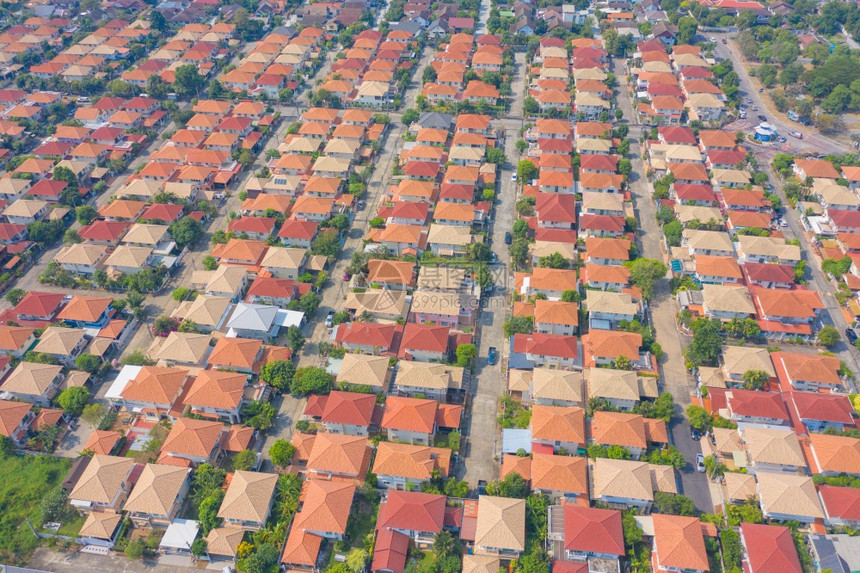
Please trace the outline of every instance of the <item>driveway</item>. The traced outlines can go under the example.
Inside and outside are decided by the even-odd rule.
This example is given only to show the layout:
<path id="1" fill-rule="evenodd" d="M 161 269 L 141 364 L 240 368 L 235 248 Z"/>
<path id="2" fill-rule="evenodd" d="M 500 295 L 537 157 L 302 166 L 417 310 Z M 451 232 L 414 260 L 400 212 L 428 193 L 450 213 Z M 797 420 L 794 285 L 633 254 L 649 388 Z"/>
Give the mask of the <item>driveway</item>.
<path id="1" fill-rule="evenodd" d="M 133 561 L 120 554 L 103 555 L 83 553 L 63 553 L 54 551 L 44 547 L 39 547 L 28 563 L 30 569 L 49 571 L 55 573 L 80 573 L 84 571 L 95 573 L 187 573 L 190 569 L 186 567 L 162 565 L 147 561 Z"/>

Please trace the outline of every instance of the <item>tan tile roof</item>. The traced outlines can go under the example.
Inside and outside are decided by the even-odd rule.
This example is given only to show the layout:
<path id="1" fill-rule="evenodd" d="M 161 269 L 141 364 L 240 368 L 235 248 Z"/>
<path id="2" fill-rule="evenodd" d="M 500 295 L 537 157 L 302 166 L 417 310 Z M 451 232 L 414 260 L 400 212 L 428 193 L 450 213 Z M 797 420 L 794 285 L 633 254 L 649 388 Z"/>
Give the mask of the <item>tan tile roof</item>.
<path id="1" fill-rule="evenodd" d="M 657 561 L 661 567 L 667 568 L 704 571 L 709 569 L 708 556 L 705 547 L 701 523 L 698 518 L 669 515 L 654 514 L 652 517 Z"/>
<path id="2" fill-rule="evenodd" d="M 135 463 L 131 458 L 95 454 L 92 458 L 69 494 L 70 499 L 106 504 L 112 502 L 116 496 L 123 482 Z"/>
<path id="3" fill-rule="evenodd" d="M 385 357 L 354 354 L 350 353 L 345 355 L 336 379 L 337 383 L 346 382 L 357 385 L 368 385 L 372 387 L 381 389 L 384 385 L 388 369 L 388 365 L 389 359 Z"/>
<path id="4" fill-rule="evenodd" d="M 735 374 L 741 376 L 748 370 L 760 370 L 765 372 L 771 377 L 775 377 L 775 371 L 769 354 L 766 349 L 740 346 L 729 346 L 724 348 L 723 353 L 723 360 L 726 371 L 730 374 Z"/>
<path id="5" fill-rule="evenodd" d="M 475 546 L 479 552 L 481 547 L 519 551 L 524 550 L 525 538 L 525 500 L 481 495 L 479 499 L 477 524 L 475 536 Z"/>
<path id="6" fill-rule="evenodd" d="M 216 327 L 232 303 L 229 298 L 216 296 L 200 295 L 193 301 L 182 302 L 173 315 L 192 322 L 198 325 L 210 327 Z"/>
<path id="7" fill-rule="evenodd" d="M 757 496 L 756 487 L 756 480 L 754 475 L 748 474 L 743 474 L 731 472 L 726 472 L 724 476 L 724 483 L 728 500 L 743 500 L 745 501 L 751 497 Z"/>
<path id="8" fill-rule="evenodd" d="M 131 492 L 123 508 L 123 510 L 161 516 L 168 515 L 171 507 L 176 500 L 184 483 L 191 471 L 189 468 L 149 463 L 144 468 L 134 488 Z"/>
<path id="9" fill-rule="evenodd" d="M 488 555 L 471 555 L 467 554 L 463 556 L 462 573 L 498 573 L 500 565 L 500 558 Z"/>
<path id="10" fill-rule="evenodd" d="M 422 388 L 430 388 L 440 390 L 457 389 L 461 388 L 464 376 L 464 368 L 436 363 L 430 363 L 406 361 L 401 361 L 398 366 L 396 385 L 400 387 Z"/>
<path id="11" fill-rule="evenodd" d="M 386 442 L 380 442 L 376 454 L 372 471 L 376 474 L 398 476 L 418 480 L 429 480 L 432 476 L 432 472 L 438 469 L 441 475 L 447 475 L 449 470 L 451 453 L 450 449 Z"/>
<path id="12" fill-rule="evenodd" d="M 240 373 L 212 370 L 201 370 L 191 386 L 183 402 L 192 406 L 225 409 L 230 410 L 236 408 L 242 400 L 244 387 L 247 381 L 247 376 Z"/>
<path id="13" fill-rule="evenodd" d="M 111 511 L 103 512 L 90 512 L 79 532 L 79 537 L 87 537 L 99 539 L 111 539 L 122 518 L 122 514 Z"/>
<path id="14" fill-rule="evenodd" d="M 179 418 L 166 438 L 162 447 L 162 453 L 169 453 L 199 457 L 209 457 L 218 443 L 224 425 L 219 421 L 212 421 L 189 418 Z"/>
<path id="15" fill-rule="evenodd" d="M 597 458 L 591 466 L 592 498 L 597 499 L 604 497 L 626 498 L 653 501 L 653 487 L 649 464 L 642 462 L 604 458 Z"/>
<path id="16" fill-rule="evenodd" d="M 590 368 L 587 373 L 588 381 L 588 393 L 590 397 L 597 397 L 609 399 L 630 400 L 638 402 L 640 398 L 637 372 L 602 368 Z"/>
<path id="17" fill-rule="evenodd" d="M 758 483 L 758 490 L 762 509 L 767 514 L 776 514 L 812 518 L 820 519 L 824 517 L 819 498 L 812 478 L 804 476 L 792 475 L 781 473 L 759 472 L 756 476 Z"/>
<path id="18" fill-rule="evenodd" d="M 359 476 L 370 455 L 369 443 L 367 439 L 362 437 L 327 433 L 322 433 L 317 435 L 310 452 L 307 464 L 309 470 L 326 473 L 332 473 L 355 476 Z"/>
<path id="19" fill-rule="evenodd" d="M 207 553 L 214 555 L 232 557 L 236 556 L 238 547 L 244 536 L 245 531 L 241 529 L 225 527 L 218 527 L 211 530 L 209 534 L 206 538 L 207 542 Z"/>
<path id="20" fill-rule="evenodd" d="M 6 379 L 0 387 L 2 391 L 35 396 L 41 396 L 47 391 L 51 384 L 61 372 L 63 367 L 49 364 L 42 364 L 26 362 L 21 362 Z"/>
<path id="21" fill-rule="evenodd" d="M 783 430 L 748 427 L 743 430 L 743 439 L 747 446 L 751 458 L 754 463 L 763 463 L 793 466 L 806 467 L 806 462 L 796 434 L 794 430 L 788 429 Z"/>
<path id="22" fill-rule="evenodd" d="M 533 399 L 540 399 L 566 401 L 579 403 L 584 402 L 582 373 L 537 367 L 532 372 L 532 378 L 531 387 Z"/>
<path id="23" fill-rule="evenodd" d="M 649 470 L 651 477 L 652 489 L 656 492 L 670 493 L 675 494 L 679 493 L 677 487 L 677 482 L 674 467 L 666 465 L 649 464 Z"/>
<path id="24" fill-rule="evenodd" d="M 233 476 L 217 515 L 219 518 L 263 523 L 266 520 L 276 488 L 278 479 L 278 474 L 244 471 L 236 471 Z"/>
<path id="25" fill-rule="evenodd" d="M 62 356 L 69 356 L 74 350 L 85 336 L 86 331 L 82 329 L 55 327 L 48 327 L 42 334 L 33 350 L 36 352 Z"/>
<path id="26" fill-rule="evenodd" d="M 91 451 L 95 454 L 108 455 L 119 440 L 121 436 L 120 432 L 104 430 L 95 430 L 90 436 L 87 441 L 81 449 L 81 451 Z"/>
<path id="27" fill-rule="evenodd" d="M 143 366 L 135 378 L 130 381 L 120 393 L 123 399 L 134 401 L 154 403 L 164 405 L 172 404 L 178 396 L 188 377 L 188 371 L 183 369 Z"/>
<path id="28" fill-rule="evenodd" d="M 531 425 L 533 439 L 555 441 L 572 442 L 582 444 L 586 442 L 585 429 L 585 411 L 578 407 L 563 407 L 534 405 L 532 409 Z"/>
<path id="29" fill-rule="evenodd" d="M 187 364 L 200 364 L 210 348 L 211 335 L 192 333 L 172 332 L 164 339 L 158 338 L 154 340 L 146 354 L 149 359 L 156 361 L 163 361 Z"/>

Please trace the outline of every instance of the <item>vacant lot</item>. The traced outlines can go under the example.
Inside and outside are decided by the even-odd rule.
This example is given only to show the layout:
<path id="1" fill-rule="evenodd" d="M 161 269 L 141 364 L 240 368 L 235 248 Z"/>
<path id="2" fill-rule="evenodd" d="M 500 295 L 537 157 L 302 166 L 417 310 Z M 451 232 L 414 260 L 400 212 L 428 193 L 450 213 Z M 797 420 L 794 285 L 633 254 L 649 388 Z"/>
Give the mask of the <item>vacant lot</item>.
<path id="1" fill-rule="evenodd" d="M 0 461 L 0 507 L 4 508 L 0 514 L 0 562 L 22 566 L 39 543 L 24 519 L 29 518 L 35 527 L 41 526 L 40 509 L 40 501 L 44 495 L 62 482 L 72 464 L 70 459 L 28 455 L 26 456 L 8 456 Z"/>

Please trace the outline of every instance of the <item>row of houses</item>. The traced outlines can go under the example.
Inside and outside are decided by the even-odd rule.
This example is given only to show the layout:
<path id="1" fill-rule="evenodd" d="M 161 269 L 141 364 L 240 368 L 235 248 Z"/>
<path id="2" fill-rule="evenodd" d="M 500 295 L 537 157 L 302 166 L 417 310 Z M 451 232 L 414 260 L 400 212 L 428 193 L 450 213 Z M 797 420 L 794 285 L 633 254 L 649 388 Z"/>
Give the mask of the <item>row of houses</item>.
<path id="1" fill-rule="evenodd" d="M 487 72 L 501 72 L 505 54 L 498 36 L 484 34 L 477 37 L 464 33 L 451 34 L 450 41 L 440 46 L 430 66 L 435 71 L 435 80 L 424 84 L 420 93 L 430 104 L 443 106 L 463 101 L 473 104 L 483 103 L 490 105 L 496 105 L 500 96 L 498 87 L 477 79 L 465 80 L 466 72 L 471 71 L 480 76 Z"/>
<path id="2" fill-rule="evenodd" d="M 546 114 L 575 114 L 580 121 L 606 121 L 611 107 L 611 91 L 606 85 L 608 65 L 608 57 L 599 40 L 587 38 L 578 38 L 571 41 L 571 54 L 569 55 L 564 41 L 559 38 L 542 38 L 535 59 L 535 65 L 530 69 L 529 97 L 536 101 L 540 112 Z"/>

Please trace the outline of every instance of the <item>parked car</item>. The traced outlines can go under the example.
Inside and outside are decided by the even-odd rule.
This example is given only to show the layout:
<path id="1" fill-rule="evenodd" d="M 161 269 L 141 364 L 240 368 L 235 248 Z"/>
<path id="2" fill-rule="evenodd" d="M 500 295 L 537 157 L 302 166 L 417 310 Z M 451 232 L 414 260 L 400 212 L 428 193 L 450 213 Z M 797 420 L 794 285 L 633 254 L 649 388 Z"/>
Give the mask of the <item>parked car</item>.
<path id="1" fill-rule="evenodd" d="M 699 472 L 703 473 L 707 470 L 705 470 L 704 460 L 704 456 L 702 453 L 698 453 L 697 455 L 696 453 L 696 470 Z"/>
<path id="2" fill-rule="evenodd" d="M 696 441 L 700 440 L 701 436 L 701 435 L 698 430 L 692 427 L 691 428 L 691 439 L 695 441 Z"/>
<path id="3" fill-rule="evenodd" d="M 490 347 L 488 351 L 488 364 L 491 365 L 495 365 L 497 361 L 497 351 L 496 347 Z"/>
<path id="4" fill-rule="evenodd" d="M 327 328 L 331 328 L 333 326 L 333 322 L 334 312 L 330 311 L 327 316 L 325 320 L 325 325 Z"/>
<path id="5" fill-rule="evenodd" d="M 790 131 L 789 134 L 792 137 L 799 139 L 803 139 L 803 134 L 800 132 L 794 131 Z"/>
<path id="6" fill-rule="evenodd" d="M 514 182 L 516 182 L 518 177 L 517 174 L 518 173 L 512 173 L 511 177 L 511 181 Z"/>
<path id="7" fill-rule="evenodd" d="M 777 138 L 780 143 L 784 143 L 788 140 L 785 137 L 781 136 Z"/>
<path id="8" fill-rule="evenodd" d="M 787 228 L 788 227 L 788 223 L 785 220 L 785 219 L 780 218 L 779 221 L 779 226 L 783 228 Z"/>
<path id="9" fill-rule="evenodd" d="M 345 282 L 350 280 L 351 279 L 351 275 L 347 272 L 344 272 L 342 278 L 343 281 Z"/>
<path id="10" fill-rule="evenodd" d="M 858 334 L 856 333 L 854 329 L 849 327 L 850 328 L 847 328 L 845 332 L 848 339 L 851 344 L 854 344 L 858 338 Z"/>
<path id="11" fill-rule="evenodd" d="M 366 204 L 364 200 L 360 200 L 357 204 L 357 210 L 361 211 L 362 210 L 365 208 Z"/>
<path id="12" fill-rule="evenodd" d="M 509 245 L 512 244 L 512 236 L 510 232 L 506 232 L 504 238 L 504 240 L 505 244 Z"/>
<path id="13" fill-rule="evenodd" d="M 764 122 L 768 121 L 767 120 L 767 117 L 764 115 L 760 114 L 756 117 L 760 120 Z"/>
<path id="14" fill-rule="evenodd" d="M 722 44 L 725 45 L 727 44 L 727 41 L 724 37 L 721 41 Z"/>
<path id="15" fill-rule="evenodd" d="M 709 40 L 712 43 L 716 43 L 717 41 L 718 40 L 714 37 L 710 37 Z"/>

